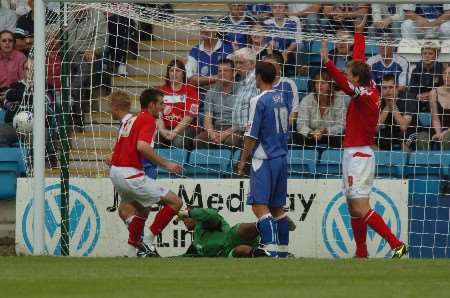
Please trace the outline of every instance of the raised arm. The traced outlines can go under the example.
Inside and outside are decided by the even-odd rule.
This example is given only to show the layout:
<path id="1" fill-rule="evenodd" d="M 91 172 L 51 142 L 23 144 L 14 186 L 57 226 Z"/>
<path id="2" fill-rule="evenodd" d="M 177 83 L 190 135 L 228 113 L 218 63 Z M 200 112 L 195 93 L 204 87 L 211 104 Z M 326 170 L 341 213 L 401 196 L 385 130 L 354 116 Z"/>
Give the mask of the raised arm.
<path id="1" fill-rule="evenodd" d="M 322 46 L 320 51 L 322 59 L 330 75 L 333 77 L 340 89 L 353 98 L 354 96 L 358 95 L 358 91 L 353 84 L 350 83 L 347 78 L 335 65 L 331 59 L 329 59 L 328 52 L 328 45 L 327 41 L 323 41 Z"/>
<path id="2" fill-rule="evenodd" d="M 356 24 L 355 27 L 353 50 L 352 59 L 355 60 L 360 60 L 365 62 L 366 61 L 365 52 L 365 38 L 363 33 L 364 31 L 365 26 L 367 22 L 367 15 L 366 15 L 362 18 L 361 22 Z"/>

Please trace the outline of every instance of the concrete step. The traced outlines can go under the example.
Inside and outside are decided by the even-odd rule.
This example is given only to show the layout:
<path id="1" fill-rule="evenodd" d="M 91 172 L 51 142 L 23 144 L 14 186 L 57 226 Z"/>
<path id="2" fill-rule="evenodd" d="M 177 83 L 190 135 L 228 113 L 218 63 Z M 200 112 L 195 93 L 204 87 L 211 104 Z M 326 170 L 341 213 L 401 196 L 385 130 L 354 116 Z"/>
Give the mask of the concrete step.
<path id="1" fill-rule="evenodd" d="M 171 60 L 161 60 L 161 62 L 151 59 L 147 59 L 143 57 L 139 57 L 139 59 L 133 60 L 127 60 L 127 71 L 129 77 L 145 77 L 149 76 L 161 78 L 165 77 L 167 65 Z"/>
<path id="2" fill-rule="evenodd" d="M 106 149 L 75 149 L 70 151 L 70 159 L 73 161 L 103 161 L 111 154 L 112 150 Z"/>
<path id="3" fill-rule="evenodd" d="M 69 165 L 71 169 L 84 169 L 83 174 L 86 170 L 87 171 L 95 173 L 103 173 L 108 171 L 109 170 L 109 166 L 104 163 L 102 159 L 97 161 L 70 161 L 70 165 Z"/>
<path id="4" fill-rule="evenodd" d="M 95 112 L 84 114 L 84 119 L 85 123 L 94 124 L 102 124 L 106 126 L 120 125 L 119 124 L 119 120 L 113 120 L 110 112 L 100 111 L 102 112 Z"/>
<path id="5" fill-rule="evenodd" d="M 117 133 L 115 133 L 111 132 L 103 132 L 77 133 L 73 134 L 70 140 L 72 150 L 101 149 L 112 150 L 115 144 L 117 137 Z"/>
<path id="6" fill-rule="evenodd" d="M 114 76 L 112 80 L 112 87 L 119 87 L 129 92 L 134 95 L 139 95 L 144 89 L 155 86 L 159 86 L 163 85 L 164 81 L 162 76 L 149 75 L 143 76 Z"/>
<path id="7" fill-rule="evenodd" d="M 154 25 L 153 28 L 153 35 L 155 35 L 158 39 L 177 40 L 193 40 L 198 39 L 199 35 L 199 31 L 197 30 L 192 30 L 191 32 L 190 28 L 182 29 L 184 30 L 178 29 L 173 29 L 166 27 L 158 25 Z"/>

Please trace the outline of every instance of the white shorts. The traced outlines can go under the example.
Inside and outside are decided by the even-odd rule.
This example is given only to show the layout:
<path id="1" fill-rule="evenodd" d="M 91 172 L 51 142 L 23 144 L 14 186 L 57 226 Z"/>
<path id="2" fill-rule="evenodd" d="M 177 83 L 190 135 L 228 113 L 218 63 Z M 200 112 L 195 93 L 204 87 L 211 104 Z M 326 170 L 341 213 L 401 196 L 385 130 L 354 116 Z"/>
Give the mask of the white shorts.
<path id="1" fill-rule="evenodd" d="M 361 198 L 369 197 L 374 183 L 375 167 L 375 156 L 373 150 L 368 146 L 364 146 L 362 147 L 356 147 L 344 148 L 343 159 L 342 158 L 343 175 L 344 193 L 348 199 Z"/>
<path id="2" fill-rule="evenodd" d="M 143 171 L 130 167 L 120 167 L 112 166 L 110 172 L 110 177 L 116 190 L 119 194 L 123 202 L 130 201 L 136 201 L 145 207 L 149 207 L 158 202 L 159 202 L 160 198 L 168 194 L 169 189 L 157 183 L 157 181 L 146 176 Z"/>

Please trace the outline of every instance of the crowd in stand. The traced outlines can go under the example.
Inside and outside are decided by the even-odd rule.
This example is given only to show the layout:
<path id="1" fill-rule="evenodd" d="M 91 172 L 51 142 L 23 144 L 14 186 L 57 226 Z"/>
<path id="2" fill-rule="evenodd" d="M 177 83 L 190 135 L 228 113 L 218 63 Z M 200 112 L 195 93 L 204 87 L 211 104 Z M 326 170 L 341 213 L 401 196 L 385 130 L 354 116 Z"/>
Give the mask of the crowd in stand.
<path id="1" fill-rule="evenodd" d="M 205 16 L 199 20 L 200 32 L 199 44 L 193 47 L 185 59 L 176 59 L 168 63 L 163 86 L 165 108 L 162 119 L 158 123 L 158 143 L 162 146 L 172 146 L 187 149 L 221 147 L 240 148 L 247 121 L 250 99 L 258 94 L 254 71 L 256 60 L 271 62 L 277 70 L 275 88 L 284 94 L 292 106 L 292 115 L 283 115 L 289 118 L 292 145 L 302 147 L 340 148 L 345 128 L 345 116 L 349 98 L 339 90 L 319 61 L 305 61 L 304 54 L 314 54 L 314 49 L 306 49 L 302 36 L 333 37 L 335 47 L 330 50 L 330 56 L 342 71 L 351 59 L 354 22 L 368 15 L 366 35 L 379 45 L 378 53 L 368 60 L 375 81 L 379 86 L 382 94 L 377 145 L 382 150 L 413 150 L 450 149 L 450 70 L 445 63 L 439 62 L 439 47 L 434 40 L 450 38 L 450 4 L 389 5 L 385 4 L 338 4 L 334 5 L 273 3 L 275 4 L 229 4 L 229 14 L 221 18 Z M 76 43 L 69 51 L 71 64 L 70 80 L 74 125 L 83 128 L 83 113 L 89 109 L 93 82 L 101 82 L 107 74 L 127 76 L 126 64 L 130 53 L 136 53 L 136 40 L 142 38 L 136 22 L 126 17 L 85 10 L 76 15 L 76 26 L 68 32 L 69 45 Z M 3 0 L 0 15 L 0 91 L 6 94 L 26 77 L 27 57 L 33 42 L 33 23 L 32 1 Z M 53 37 L 47 59 L 47 82 L 50 102 L 61 85 L 60 76 L 61 62 L 58 39 Z M 412 63 L 397 53 L 396 39 L 434 39 L 423 43 L 420 62 Z M 58 27 L 58 10 L 49 7 L 47 11 L 47 25 Z M 309 86 L 307 94 L 299 94 L 295 80 L 299 77 L 307 77 Z M 11 129 L 11 123 L 0 126 L 0 143 L 9 143 L 18 140 L 4 138 Z M 2 106 L 6 109 L 12 105 L 5 100 Z M 211 30 L 219 26 L 223 32 Z"/>

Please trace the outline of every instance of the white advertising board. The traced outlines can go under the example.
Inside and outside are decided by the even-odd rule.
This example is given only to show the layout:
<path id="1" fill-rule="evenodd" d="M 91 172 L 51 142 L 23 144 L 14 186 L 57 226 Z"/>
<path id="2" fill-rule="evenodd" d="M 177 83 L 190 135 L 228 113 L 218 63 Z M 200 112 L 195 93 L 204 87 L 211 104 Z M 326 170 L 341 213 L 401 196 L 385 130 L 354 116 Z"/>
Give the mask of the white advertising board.
<path id="1" fill-rule="evenodd" d="M 354 256 L 354 245 L 349 216 L 339 180 L 309 180 L 293 179 L 288 181 L 288 199 L 289 215 L 297 225 L 297 229 L 290 233 L 290 252 L 299 257 L 341 258 Z M 72 178 L 70 182 L 70 206 L 69 210 L 70 254 L 74 256 L 124 256 L 127 250 L 127 229 L 116 213 L 106 211 L 107 207 L 112 205 L 113 197 L 113 186 L 108 178 Z M 250 207 L 245 204 L 248 187 L 248 180 L 232 179 L 176 179 L 174 180 L 159 180 L 181 196 L 185 203 L 199 207 L 220 209 L 220 214 L 232 225 L 243 222 L 256 222 Z M 407 242 L 408 214 L 408 182 L 400 180 L 377 180 L 371 196 L 372 208 L 382 216 L 397 236 Z M 33 199 L 31 181 L 19 178 L 16 203 L 16 253 L 21 254 L 32 254 L 32 224 L 33 220 L 32 203 Z M 60 190 L 59 179 L 47 179 L 45 217 L 46 248 L 50 255 L 60 255 Z M 183 223 L 172 222 L 158 239 L 158 251 L 163 256 L 171 256 L 183 254 L 191 243 L 192 235 L 186 231 Z M 370 257 L 385 257 L 390 255 L 390 249 L 386 242 L 369 228 L 367 240 Z M 153 211 L 148 220 L 149 225 L 153 219 Z"/>

